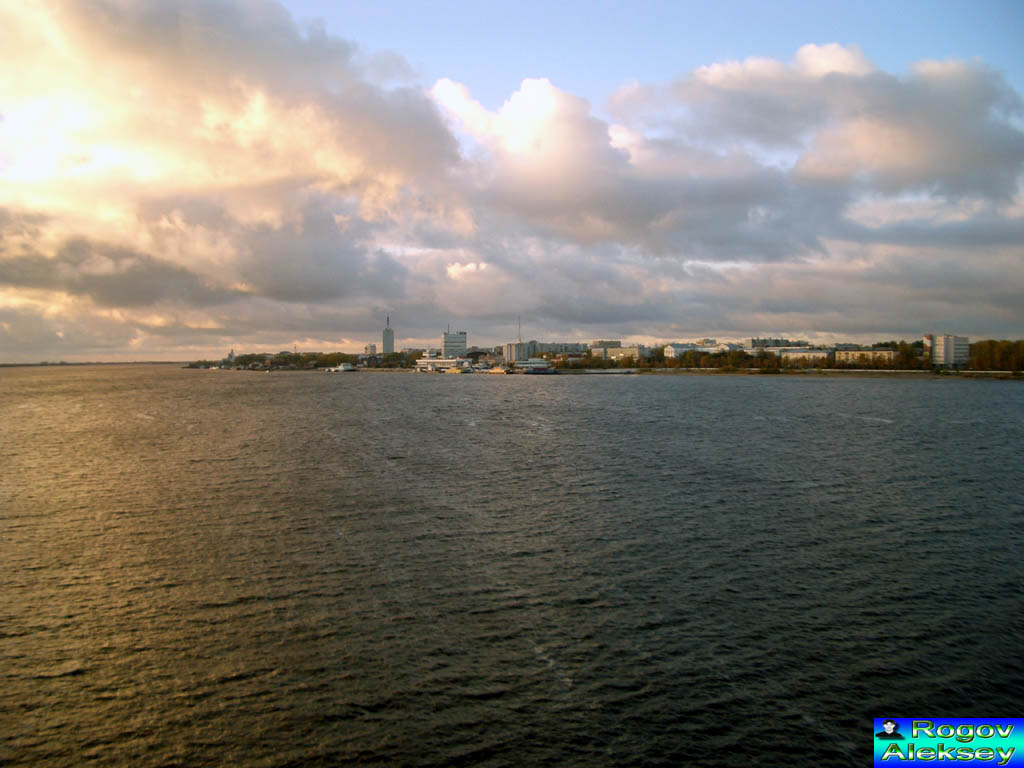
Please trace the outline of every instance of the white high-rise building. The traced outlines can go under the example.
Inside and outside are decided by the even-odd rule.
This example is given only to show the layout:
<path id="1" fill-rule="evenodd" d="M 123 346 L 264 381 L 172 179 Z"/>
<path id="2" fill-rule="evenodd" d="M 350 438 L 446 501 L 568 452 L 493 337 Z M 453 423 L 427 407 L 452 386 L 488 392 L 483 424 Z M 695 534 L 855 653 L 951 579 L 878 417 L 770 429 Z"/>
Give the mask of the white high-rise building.
<path id="1" fill-rule="evenodd" d="M 447 358 L 452 358 L 464 356 L 467 351 L 467 333 L 464 331 L 451 332 L 451 330 L 443 332 L 442 340 L 442 357 Z"/>
<path id="2" fill-rule="evenodd" d="M 932 351 L 932 365 L 936 367 L 951 368 L 960 368 L 968 362 L 970 355 L 970 346 L 968 337 L 958 336 L 948 334 L 940 335 L 936 334 L 933 338 Z"/>
<path id="3" fill-rule="evenodd" d="M 394 353 L 394 333 L 390 326 L 388 314 L 386 322 L 386 327 L 383 331 L 382 347 L 383 353 L 386 355 Z"/>
<path id="4" fill-rule="evenodd" d="M 526 342 L 519 341 L 507 343 L 503 345 L 503 356 L 506 364 L 510 365 L 518 361 L 525 361 L 536 354 L 536 341 Z"/>

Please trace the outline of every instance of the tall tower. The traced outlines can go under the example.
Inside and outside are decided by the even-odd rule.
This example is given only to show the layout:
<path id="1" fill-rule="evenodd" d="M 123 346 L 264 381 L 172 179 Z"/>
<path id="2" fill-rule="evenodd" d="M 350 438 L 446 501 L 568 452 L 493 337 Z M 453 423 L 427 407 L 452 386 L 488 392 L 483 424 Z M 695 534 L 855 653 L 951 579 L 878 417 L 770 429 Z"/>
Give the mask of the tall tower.
<path id="1" fill-rule="evenodd" d="M 382 348 L 385 355 L 394 353 L 394 332 L 390 327 L 389 316 L 387 314 L 386 327 L 383 331 Z"/>

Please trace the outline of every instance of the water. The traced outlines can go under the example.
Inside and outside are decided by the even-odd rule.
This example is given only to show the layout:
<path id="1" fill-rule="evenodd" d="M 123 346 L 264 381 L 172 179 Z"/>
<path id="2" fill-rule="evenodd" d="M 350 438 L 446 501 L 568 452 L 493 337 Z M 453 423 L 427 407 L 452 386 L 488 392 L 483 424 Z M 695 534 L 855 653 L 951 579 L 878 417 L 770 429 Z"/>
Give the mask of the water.
<path id="1" fill-rule="evenodd" d="M 0 762 L 16 765 L 582 765 L 863 765 L 871 753 L 872 716 L 1018 716 L 1024 695 L 1024 561 L 1021 446 L 1024 435 L 1024 389 L 1019 382 L 730 376 L 453 376 L 189 371 L 157 366 L 0 369 Z"/>

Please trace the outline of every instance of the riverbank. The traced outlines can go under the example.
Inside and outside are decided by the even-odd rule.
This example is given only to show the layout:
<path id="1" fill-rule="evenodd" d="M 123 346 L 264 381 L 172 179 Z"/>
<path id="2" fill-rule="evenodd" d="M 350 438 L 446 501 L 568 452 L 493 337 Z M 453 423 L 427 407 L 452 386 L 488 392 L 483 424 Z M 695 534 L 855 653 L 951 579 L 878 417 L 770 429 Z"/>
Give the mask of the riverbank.
<path id="1" fill-rule="evenodd" d="M 870 369 L 769 369 L 747 368 L 736 369 L 722 368 L 613 368 L 609 369 L 556 369 L 558 375 L 632 375 L 687 376 L 756 376 L 827 377 L 923 379 L 944 378 L 960 378 L 1014 380 L 1024 381 L 1024 372 L 994 371 L 949 371 Z M 419 372 L 412 368 L 358 368 L 358 373 L 383 374 L 406 374 Z M 272 369 L 274 373 L 302 372 L 313 373 L 322 373 L 324 369 Z M 271 372 L 271 369 L 256 369 L 247 372 Z"/>
<path id="2" fill-rule="evenodd" d="M 624 369 L 627 371 L 641 374 L 676 375 L 755 375 L 857 377 L 906 378 L 974 378 L 1017 379 L 1024 380 L 1024 373 L 1005 371 L 941 371 L 919 370 L 867 369 L 734 369 L 702 368 L 652 369 Z"/>

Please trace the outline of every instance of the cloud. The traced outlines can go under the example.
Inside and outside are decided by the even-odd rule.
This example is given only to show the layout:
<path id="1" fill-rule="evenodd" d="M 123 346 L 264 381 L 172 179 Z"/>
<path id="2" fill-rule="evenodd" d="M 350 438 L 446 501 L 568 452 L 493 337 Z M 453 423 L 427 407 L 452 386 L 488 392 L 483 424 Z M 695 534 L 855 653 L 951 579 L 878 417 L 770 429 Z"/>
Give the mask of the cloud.
<path id="1" fill-rule="evenodd" d="M 761 58 L 711 63 L 666 81 L 623 85 L 601 109 L 544 77 L 525 78 L 498 109 L 488 109 L 453 75 L 426 87 L 398 52 L 367 51 L 315 24 L 300 27 L 283 7 L 268 0 L 158 3 L 94 0 L 86 2 L 16 3 L 0 7 L 0 44 L 16 77 L 0 80 L 0 342 L 21 359 L 92 357 L 198 357 L 197 351 L 247 346 L 361 349 L 389 313 L 402 345 L 429 343 L 448 322 L 470 330 L 471 343 L 496 343 L 511 338 L 517 314 L 534 337 L 577 339 L 609 335 L 654 340 L 775 333 L 912 335 L 936 327 L 1017 335 L 1024 319 L 1013 297 L 1024 293 L 1021 98 L 981 61 L 923 61 L 904 74 L 884 72 L 854 45 L 807 44 L 787 61 Z"/>
<path id="2" fill-rule="evenodd" d="M 687 107 L 687 116 L 681 130 L 703 142 L 752 147 L 767 154 L 774 148 L 790 151 L 799 175 L 840 184 L 851 184 L 889 194 L 913 191 L 935 193 L 951 198 L 974 195 L 1005 201 L 1013 198 L 1024 163 L 1024 136 L 1015 121 L 1022 113 L 1022 100 L 998 74 L 975 62 L 921 62 L 905 77 L 877 71 L 858 50 L 831 46 L 801 48 L 792 66 L 760 59 L 705 67 L 673 84 L 674 105 Z"/>
<path id="3" fill-rule="evenodd" d="M 81 240 L 72 240 L 63 245 L 52 258 L 39 254 L 16 255 L 0 261 L 0 285 L 61 292 L 88 297 L 99 307 L 132 307 L 149 306 L 168 301 L 191 306 L 202 306 L 226 302 L 234 298 L 233 293 L 207 284 L 198 276 L 181 267 L 143 254 L 125 250 L 118 247 Z"/>
<path id="4" fill-rule="evenodd" d="M 382 216 L 406 184 L 429 183 L 457 159 L 457 146 L 425 93 L 412 87 L 382 88 L 363 78 L 353 44 L 325 35 L 322 29 L 299 30 L 280 6 L 269 2 L 122 3 L 100 1 L 56 4 L 53 9 L 8 16 L 4 41 L 18 51 L 25 80 L 4 86 L 6 144 L 16 150 L 5 154 L 8 176 L 26 182 L 63 180 L 107 186 L 110 179 L 134 181 L 179 190 L 269 183 L 277 179 L 303 177 L 326 188 L 345 189 L 359 195 L 368 212 Z M 400 59 L 391 56 L 391 70 L 401 67 Z M 23 34 L 31 45 L 11 43 Z"/>
<path id="5" fill-rule="evenodd" d="M 19 4 L 0 9 L 0 39 L 12 65 L 26 76 L 1 83 L 0 207 L 5 248 L 0 256 L 0 283 L 12 303 L 15 291 L 51 294 L 34 305 L 55 307 L 75 296 L 76 306 L 133 308 L 160 305 L 164 319 L 205 309 L 212 319 L 182 326 L 232 328 L 213 318 L 215 305 L 266 298 L 278 304 L 329 302 L 345 298 L 395 300 L 404 294 L 405 267 L 372 242 L 379 232 L 420 227 L 425 217 L 438 235 L 473 227 L 446 178 L 458 160 L 458 147 L 428 95 L 410 83 L 411 70 L 397 53 L 362 53 L 354 43 L 326 35 L 321 24 L 302 29 L 274 2 L 96 3 Z M 121 322 L 145 324 L 138 312 L 121 313 Z"/>
<path id="6" fill-rule="evenodd" d="M 813 78 L 822 78 L 834 74 L 862 76 L 875 72 L 875 67 L 857 46 L 844 47 L 836 42 L 824 45 L 807 44 L 801 47 L 795 55 L 795 69 L 804 75 Z"/>
<path id="7" fill-rule="evenodd" d="M 922 324 L 960 322 L 991 330 L 1019 315 L 999 283 L 1022 287 L 1020 179 L 1024 165 L 1019 96 L 996 74 L 977 62 L 922 62 L 902 77 L 879 71 L 859 49 L 832 44 L 803 46 L 790 63 L 764 59 L 709 65 L 667 85 L 631 83 L 612 97 L 613 124 L 597 119 L 586 103 L 543 80 L 529 80 L 496 111 L 488 111 L 458 82 L 440 81 L 431 93 L 480 149 L 471 178 L 480 206 L 479 220 L 519 234 L 523 245 L 513 257 L 494 257 L 529 308 L 556 326 L 601 316 L 634 334 L 653 335 L 669 316 L 685 321 L 661 327 L 782 332 L 793 326 L 811 337 L 825 329 L 888 330 L 914 335 Z M 885 215 L 872 226 L 858 219 L 866 199 Z M 916 263 L 934 290 L 908 290 Z M 600 275 L 588 269 L 587 259 L 561 243 L 577 245 L 602 263 Z M 531 285 L 523 274 L 544 274 L 543 282 Z M 618 296 L 605 298 L 611 285 L 619 288 Z M 979 287 L 958 294 L 959 284 Z M 974 302 L 968 312 L 956 302 Z"/>
<path id="8" fill-rule="evenodd" d="M 742 231 L 757 235 L 771 216 L 749 214 L 754 207 L 764 214 L 787 192 L 778 173 L 758 165 L 741 152 L 723 157 L 679 141 L 653 140 L 594 118 L 586 101 L 560 90 L 546 80 L 526 80 L 498 111 L 489 112 L 472 99 L 465 86 L 442 80 L 433 89 L 434 96 L 487 153 L 477 164 L 472 179 L 490 217 L 512 220 L 510 226 L 526 232 L 562 237 L 581 243 L 622 242 L 661 252 L 672 250 L 731 258 L 744 249 L 751 258 L 772 258 L 773 237 L 762 252 L 751 251 L 749 239 Z M 814 239 L 788 238 L 787 249 Z"/>

